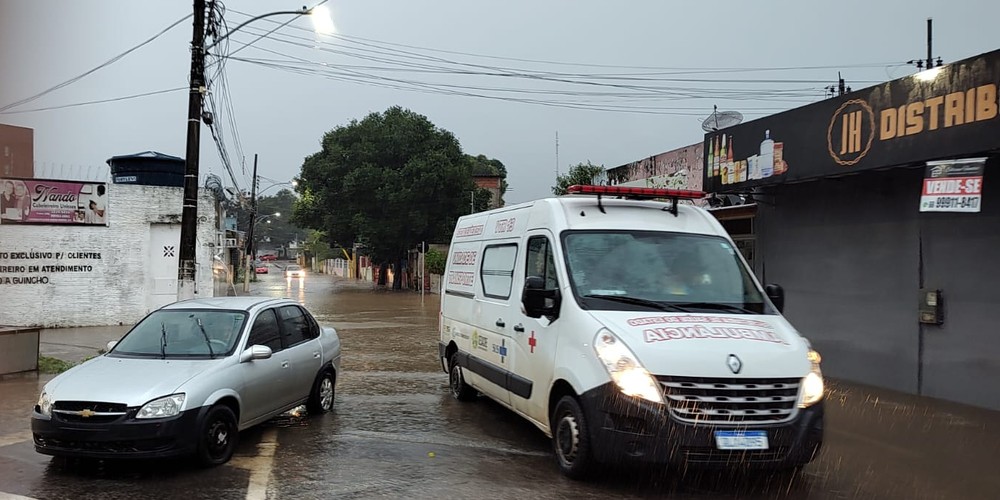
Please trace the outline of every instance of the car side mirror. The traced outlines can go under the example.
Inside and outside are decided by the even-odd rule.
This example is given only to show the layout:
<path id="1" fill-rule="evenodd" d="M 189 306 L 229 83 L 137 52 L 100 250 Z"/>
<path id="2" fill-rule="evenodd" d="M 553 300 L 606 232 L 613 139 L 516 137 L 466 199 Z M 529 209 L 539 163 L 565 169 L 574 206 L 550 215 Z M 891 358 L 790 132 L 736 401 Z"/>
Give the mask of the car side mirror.
<path id="1" fill-rule="evenodd" d="M 269 359 L 272 355 L 272 349 L 263 345 L 253 345 L 243 351 L 240 356 L 240 363 L 256 360 Z"/>
<path id="2" fill-rule="evenodd" d="M 110 352 L 117 344 L 119 340 L 111 340 L 113 341 L 109 341 L 106 345 L 106 352 Z"/>
<path id="3" fill-rule="evenodd" d="M 522 296 L 522 303 L 527 316 L 533 318 L 539 318 L 543 316 L 555 317 L 559 308 L 559 297 L 558 290 L 546 290 L 544 278 L 537 276 L 530 276 L 526 278 Z"/>
<path id="4" fill-rule="evenodd" d="M 765 285 L 765 293 L 780 313 L 783 312 L 785 297 L 783 289 L 780 285 L 774 284 Z"/>

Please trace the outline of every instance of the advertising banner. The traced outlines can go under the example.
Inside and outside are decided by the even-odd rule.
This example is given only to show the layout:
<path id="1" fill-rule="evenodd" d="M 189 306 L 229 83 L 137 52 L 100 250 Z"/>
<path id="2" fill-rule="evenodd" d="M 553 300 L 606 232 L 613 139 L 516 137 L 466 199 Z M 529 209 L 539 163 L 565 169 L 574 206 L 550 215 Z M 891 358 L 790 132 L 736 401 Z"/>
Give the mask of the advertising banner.
<path id="1" fill-rule="evenodd" d="M 987 158 L 968 158 L 970 159 L 935 161 L 927 162 L 920 203 L 920 212 L 958 212 L 977 213 L 981 211 L 984 166 Z"/>
<path id="2" fill-rule="evenodd" d="M 702 187 L 703 175 L 703 145 L 698 143 L 609 169 L 607 173 L 609 184 L 630 187 L 662 188 L 701 191 Z"/>
<path id="3" fill-rule="evenodd" d="M 870 169 L 919 164 L 931 160 L 976 155 L 1000 148 L 1000 104 L 997 97 L 1000 80 L 1000 54 L 998 50 L 767 117 L 707 133 L 704 142 L 704 190 L 710 192 L 749 192 L 753 187 L 850 174 Z"/>
<path id="4" fill-rule="evenodd" d="M 108 223 L 106 187 L 106 183 L 83 182 L 40 179 L 0 178 L 0 224 L 27 224 L 92 225 L 106 226 Z"/>

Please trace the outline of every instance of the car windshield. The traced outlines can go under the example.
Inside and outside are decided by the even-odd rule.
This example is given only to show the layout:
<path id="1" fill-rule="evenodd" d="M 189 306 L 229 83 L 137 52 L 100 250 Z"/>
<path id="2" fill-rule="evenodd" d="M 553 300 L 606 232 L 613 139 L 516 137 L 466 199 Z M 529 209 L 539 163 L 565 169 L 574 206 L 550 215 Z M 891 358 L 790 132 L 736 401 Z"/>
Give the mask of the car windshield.
<path id="1" fill-rule="evenodd" d="M 725 239 L 720 237 L 662 232 L 636 231 L 570 231 L 563 234 L 566 262 L 574 293 L 582 307 L 589 309 L 618 310 L 659 310 L 675 312 L 712 312 L 769 314 L 773 312 L 737 255 L 737 250 Z"/>
<path id="2" fill-rule="evenodd" d="M 287 270 L 293 271 L 297 271 L 301 269 L 300 266 L 296 265 L 289 265 L 287 268 Z"/>
<path id="3" fill-rule="evenodd" d="M 110 353 L 114 355 L 171 358 L 183 357 L 210 358 L 232 354 L 246 320 L 246 313 L 242 311 L 210 310 L 159 310 L 149 315 L 129 331 Z"/>

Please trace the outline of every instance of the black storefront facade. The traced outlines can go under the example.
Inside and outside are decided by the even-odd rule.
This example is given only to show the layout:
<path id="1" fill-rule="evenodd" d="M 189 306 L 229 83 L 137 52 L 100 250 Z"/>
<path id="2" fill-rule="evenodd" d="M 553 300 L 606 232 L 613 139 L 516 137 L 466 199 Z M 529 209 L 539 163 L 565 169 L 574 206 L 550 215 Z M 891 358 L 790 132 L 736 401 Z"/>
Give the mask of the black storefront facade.
<path id="1" fill-rule="evenodd" d="M 782 284 L 786 293 L 785 315 L 821 351 L 828 376 L 1000 410 L 1000 112 L 1000 50 L 817 103 L 705 135 L 705 192 L 743 195 L 748 205 L 719 209 L 717 215 L 729 229 L 751 243 L 754 270 L 763 282 Z M 929 161 L 974 159 L 943 167 Z"/>

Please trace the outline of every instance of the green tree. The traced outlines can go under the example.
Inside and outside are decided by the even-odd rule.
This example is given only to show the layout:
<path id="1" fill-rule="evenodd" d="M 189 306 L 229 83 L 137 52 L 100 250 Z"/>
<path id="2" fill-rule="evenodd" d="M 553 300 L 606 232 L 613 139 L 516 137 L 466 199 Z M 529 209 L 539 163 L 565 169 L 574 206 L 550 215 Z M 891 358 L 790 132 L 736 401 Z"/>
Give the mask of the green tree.
<path id="1" fill-rule="evenodd" d="M 304 159 L 297 189 L 301 196 L 295 206 L 293 220 L 297 225 L 327 232 L 328 243 L 349 246 L 355 243 L 363 243 L 365 251 L 380 268 L 380 285 L 385 285 L 386 272 L 391 264 L 396 268 L 393 289 L 401 289 L 403 264 L 408 250 L 421 241 L 440 241 L 448 239 L 459 215 L 468 213 L 470 196 L 475 186 L 471 179 L 470 166 L 454 134 L 437 127 L 422 115 L 395 106 L 381 113 L 374 113 L 324 134 L 321 150 Z"/>
<path id="2" fill-rule="evenodd" d="M 294 193 L 287 189 L 282 189 L 272 196 L 266 196 L 258 198 L 257 207 L 258 218 L 271 214 L 279 213 L 281 215 L 264 218 L 255 226 L 254 237 L 258 251 L 282 248 L 287 248 L 290 242 L 295 241 L 304 236 L 304 231 L 293 223 L 291 219 L 296 198 Z"/>
<path id="3" fill-rule="evenodd" d="M 593 184 L 595 180 L 604 174 L 606 170 L 604 166 L 593 165 L 589 160 L 585 163 L 580 163 L 572 167 L 568 173 L 558 175 L 556 185 L 551 188 L 553 193 L 558 196 L 566 194 L 569 186 Z"/>
<path id="4" fill-rule="evenodd" d="M 426 271 L 431 274 L 443 275 L 446 267 L 446 255 L 437 249 L 431 248 L 425 253 L 425 263 Z"/>

